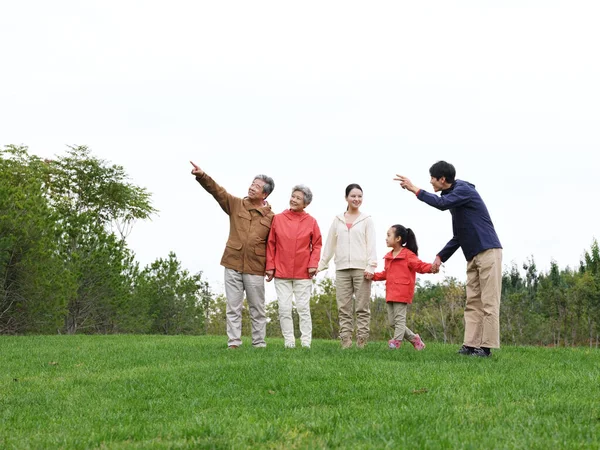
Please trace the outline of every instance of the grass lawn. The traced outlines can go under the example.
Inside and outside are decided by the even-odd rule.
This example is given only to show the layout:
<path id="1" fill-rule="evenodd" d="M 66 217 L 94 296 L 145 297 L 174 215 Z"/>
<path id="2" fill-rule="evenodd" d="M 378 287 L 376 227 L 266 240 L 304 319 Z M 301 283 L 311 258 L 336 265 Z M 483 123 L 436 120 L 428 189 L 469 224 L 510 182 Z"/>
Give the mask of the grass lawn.
<path id="1" fill-rule="evenodd" d="M 239 350 L 226 350 L 226 337 L 152 336 L 54 336 L 0 337 L 0 448 L 286 448 L 420 448 L 568 449 L 583 448 L 600 449 L 600 350 L 560 348 L 504 347 L 488 359 L 456 355 L 458 347 L 431 343 L 422 353 L 407 345 L 396 352 L 387 349 L 384 342 L 370 342 L 366 349 L 341 350 L 337 341 L 314 341 L 312 350 L 284 350 L 282 340 L 270 339 L 266 349 L 252 349 L 246 339 Z"/>

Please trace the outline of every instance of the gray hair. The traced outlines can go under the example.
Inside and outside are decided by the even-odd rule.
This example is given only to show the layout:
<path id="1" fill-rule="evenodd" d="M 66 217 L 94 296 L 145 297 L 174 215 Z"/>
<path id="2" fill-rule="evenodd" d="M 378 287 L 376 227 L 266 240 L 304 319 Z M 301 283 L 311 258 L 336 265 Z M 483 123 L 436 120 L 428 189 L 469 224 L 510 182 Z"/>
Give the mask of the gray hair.
<path id="1" fill-rule="evenodd" d="M 261 174 L 254 176 L 254 180 L 258 179 L 264 181 L 265 183 L 263 187 L 263 193 L 267 193 L 267 196 L 271 194 L 275 187 L 274 180 L 266 175 L 262 174 Z"/>
<path id="2" fill-rule="evenodd" d="M 304 197 L 304 202 L 305 206 L 307 206 L 312 202 L 313 196 L 312 192 L 310 188 L 302 184 L 301 184 L 294 186 L 292 189 L 292 194 L 297 191 L 299 191 L 303 193 Z"/>

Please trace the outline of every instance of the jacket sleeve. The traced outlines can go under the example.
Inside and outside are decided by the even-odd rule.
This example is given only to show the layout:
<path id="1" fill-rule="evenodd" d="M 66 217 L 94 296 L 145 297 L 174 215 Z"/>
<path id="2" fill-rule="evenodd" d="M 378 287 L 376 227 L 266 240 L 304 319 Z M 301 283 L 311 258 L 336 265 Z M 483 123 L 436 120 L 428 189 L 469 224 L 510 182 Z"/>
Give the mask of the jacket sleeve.
<path id="1" fill-rule="evenodd" d="M 216 183 L 211 177 L 204 173 L 204 174 L 196 178 L 196 179 L 204 189 L 212 195 L 219 204 L 223 210 L 226 214 L 231 215 L 232 208 L 235 201 L 239 201 L 240 199 L 230 194 L 221 186 Z"/>
<path id="2" fill-rule="evenodd" d="M 408 258 L 408 265 L 410 269 L 418 273 L 422 274 L 431 273 L 432 264 L 421 261 L 418 256 L 411 252 Z"/>
<path id="3" fill-rule="evenodd" d="M 369 273 L 374 273 L 375 269 L 377 266 L 376 241 L 375 227 L 370 217 L 366 222 L 366 237 L 367 255 L 367 259 L 368 263 L 365 271 Z"/>
<path id="4" fill-rule="evenodd" d="M 375 281 L 381 281 L 386 280 L 387 274 L 385 268 L 383 271 L 374 273 L 372 280 Z"/>
<path id="5" fill-rule="evenodd" d="M 455 252 L 460 246 L 458 239 L 455 235 L 438 254 L 438 255 L 442 261 L 442 262 L 446 262 Z"/>
<path id="6" fill-rule="evenodd" d="M 317 221 L 313 218 L 313 223 L 311 253 L 309 261 L 308 268 L 318 268 L 321 253 L 322 243 L 322 236 Z"/>
<path id="7" fill-rule="evenodd" d="M 458 186 L 446 195 L 439 196 L 429 193 L 421 189 L 417 194 L 417 198 L 431 206 L 443 211 L 466 204 L 470 199 L 470 191 L 464 187 Z"/>
<path id="8" fill-rule="evenodd" d="M 337 244 L 337 235 L 336 230 L 337 220 L 335 217 L 329 230 L 325 246 L 322 248 L 321 259 L 318 266 L 318 271 L 327 270 L 329 262 L 335 253 L 335 249 Z"/>
<path id="9" fill-rule="evenodd" d="M 276 226 L 277 220 L 274 216 L 271 224 L 271 228 L 268 237 L 266 251 L 266 271 L 271 270 L 276 270 L 275 264 L 276 244 Z"/>

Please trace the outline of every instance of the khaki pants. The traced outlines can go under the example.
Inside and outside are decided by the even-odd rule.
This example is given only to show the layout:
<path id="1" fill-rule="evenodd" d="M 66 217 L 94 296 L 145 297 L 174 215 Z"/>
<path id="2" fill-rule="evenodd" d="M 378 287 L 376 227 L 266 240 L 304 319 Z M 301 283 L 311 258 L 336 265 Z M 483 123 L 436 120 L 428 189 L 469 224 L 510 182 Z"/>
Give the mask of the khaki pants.
<path id="1" fill-rule="evenodd" d="M 387 308 L 389 325 L 393 328 L 393 340 L 403 341 L 405 339 L 412 343 L 415 335 L 406 325 L 406 319 L 408 304 L 399 302 L 386 302 Z"/>
<path id="2" fill-rule="evenodd" d="M 471 347 L 499 348 L 500 344 L 499 329 L 499 315 L 502 281 L 502 249 L 487 249 L 468 261 L 466 290 L 467 296 L 464 315 L 465 323 L 464 345 Z"/>
<path id="3" fill-rule="evenodd" d="M 364 278 L 364 269 L 345 269 L 336 271 L 336 297 L 338 309 L 339 323 L 339 334 L 341 339 L 352 337 L 354 327 L 353 321 L 354 309 L 356 312 L 357 337 L 362 337 L 368 340 L 370 323 L 370 307 L 371 281 Z M 353 294 L 355 298 L 355 308 L 353 308 Z"/>
<path id="4" fill-rule="evenodd" d="M 294 296 L 299 318 L 299 324 L 301 335 L 301 346 L 310 347 L 312 336 L 312 326 L 310 308 L 310 298 L 312 290 L 312 280 L 308 279 L 283 279 L 275 278 L 275 287 L 278 299 L 279 313 L 280 324 L 286 347 L 295 347 L 295 341 L 294 328 L 292 316 L 292 306 Z"/>
<path id="5" fill-rule="evenodd" d="M 227 325 L 228 345 L 240 346 L 242 343 L 241 339 L 242 329 L 242 310 L 245 290 L 248 304 L 252 330 L 252 345 L 255 347 L 266 347 L 265 337 L 266 333 L 265 292 L 264 277 L 259 275 L 244 274 L 229 268 L 225 268 L 224 282 L 227 301 L 226 311 Z"/>

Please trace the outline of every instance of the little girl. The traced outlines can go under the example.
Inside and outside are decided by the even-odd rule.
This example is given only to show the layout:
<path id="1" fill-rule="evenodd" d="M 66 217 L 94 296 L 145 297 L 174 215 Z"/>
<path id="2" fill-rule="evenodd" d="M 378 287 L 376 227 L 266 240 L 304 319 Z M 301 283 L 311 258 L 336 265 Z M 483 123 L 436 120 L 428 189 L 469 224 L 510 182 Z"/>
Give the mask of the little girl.
<path id="1" fill-rule="evenodd" d="M 401 225 L 393 225 L 387 232 L 386 244 L 393 250 L 384 256 L 385 267 L 382 272 L 375 273 L 372 277 L 373 281 L 386 280 L 386 300 L 389 324 L 394 330 L 393 338 L 387 342 L 390 349 L 398 349 L 405 337 L 418 351 L 425 349 L 425 344 L 418 334 L 414 334 L 406 325 L 407 304 L 412 303 L 415 287 L 416 273 L 435 273 L 432 264 L 423 262 L 417 257 L 418 249 L 415 235 L 412 230 Z"/>

